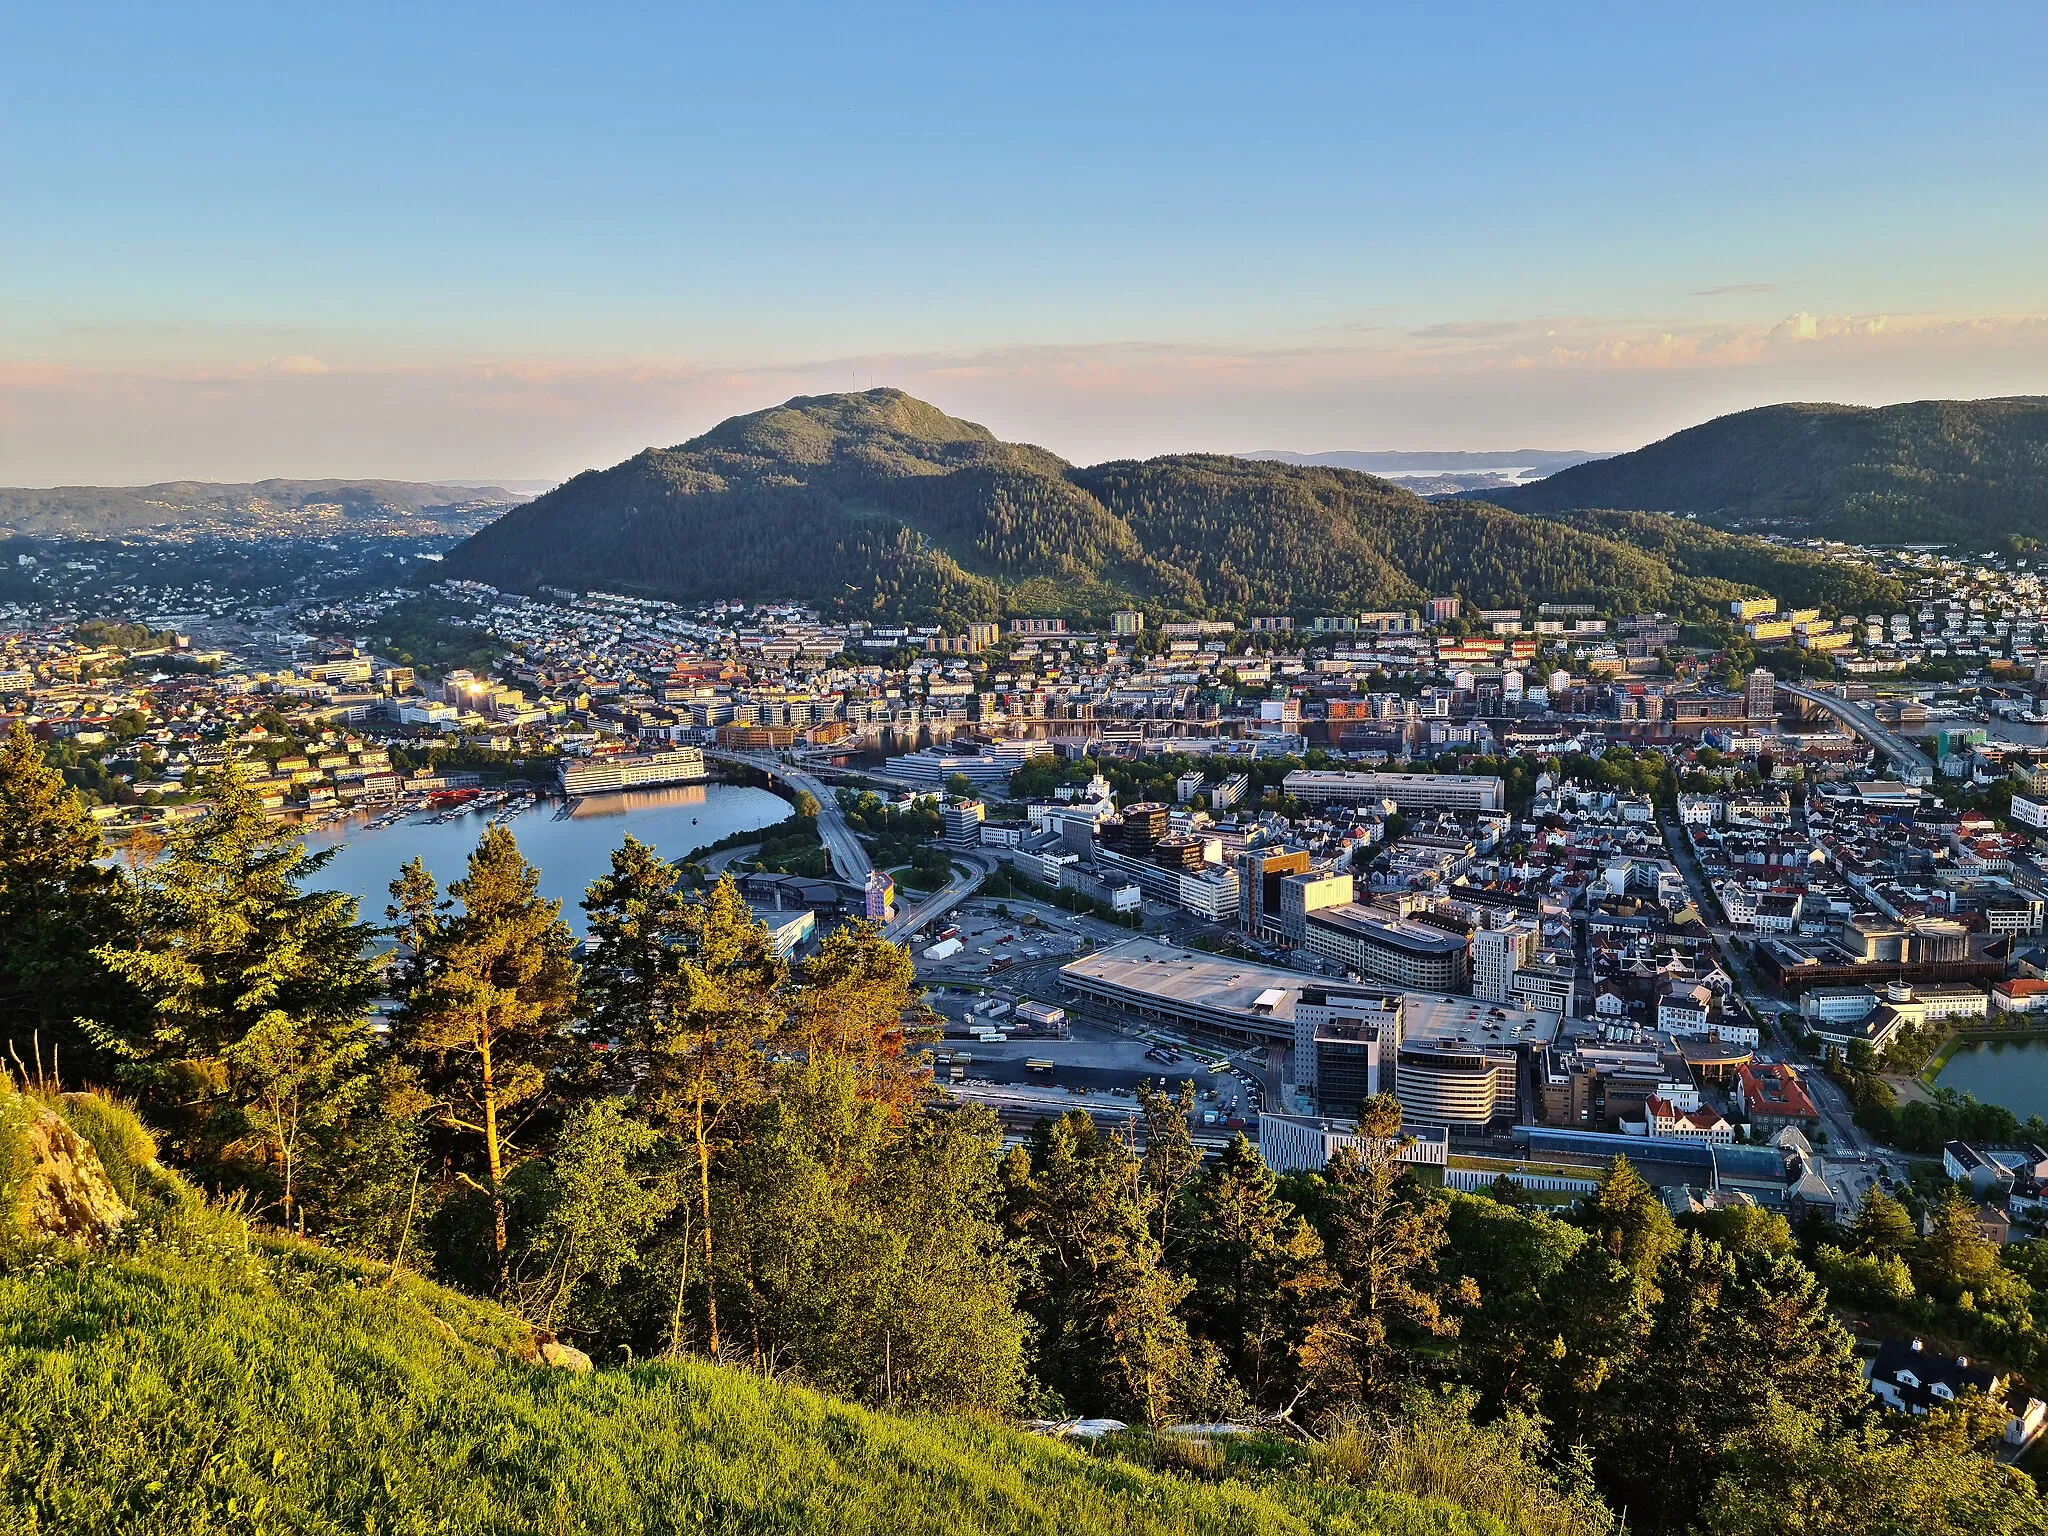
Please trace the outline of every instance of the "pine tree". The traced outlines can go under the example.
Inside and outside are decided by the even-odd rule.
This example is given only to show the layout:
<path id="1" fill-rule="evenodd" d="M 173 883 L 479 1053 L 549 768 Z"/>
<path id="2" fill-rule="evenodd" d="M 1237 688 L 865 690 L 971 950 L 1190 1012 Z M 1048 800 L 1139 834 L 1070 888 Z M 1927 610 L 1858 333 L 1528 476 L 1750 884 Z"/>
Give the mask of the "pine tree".
<path id="1" fill-rule="evenodd" d="M 680 868 L 660 858 L 654 849 L 629 835 L 611 857 L 609 872 L 591 883 L 583 902 L 590 943 L 582 978 L 584 1004 L 592 1036 L 620 1050 L 634 1074 L 640 1073 L 667 1034 L 663 1012 L 677 1000 L 688 906 Z"/>
<path id="2" fill-rule="evenodd" d="M 1189 1080 L 1172 1096 L 1148 1083 L 1138 1091 L 1144 1138 L 1142 1179 L 1156 1199 L 1158 1238 L 1162 1252 L 1173 1258 L 1179 1252 L 1180 1236 L 1174 1226 L 1189 1219 L 1181 1198 L 1183 1190 L 1201 1169 L 1204 1155 L 1192 1140 L 1191 1127 L 1195 1103 L 1194 1086 Z"/>
<path id="3" fill-rule="evenodd" d="M 885 939 L 874 924 L 858 921 L 840 924 L 800 968 L 790 1022 L 795 1039 L 812 1059 L 842 1061 L 852 1069 L 865 1094 L 902 1111 L 916 1100 L 923 1067 L 906 1056 L 904 1018 L 919 1011 L 921 991 L 908 950 Z"/>
<path id="4" fill-rule="evenodd" d="M 1473 1299 L 1462 1286 L 1444 1294 L 1434 1283 L 1434 1260 L 1447 1241 L 1445 1208 L 1406 1189 L 1399 1158 L 1402 1110 L 1392 1095 L 1382 1093 L 1364 1100 L 1357 1123 L 1358 1147 L 1340 1149 L 1327 1166 L 1322 1181 L 1322 1216 L 1332 1266 L 1350 1291 L 1356 1308 L 1355 1351 L 1360 1379 L 1377 1387 L 1394 1368 L 1394 1332 L 1405 1327 L 1432 1336 L 1454 1333 L 1458 1324 L 1445 1302 L 1463 1304 Z"/>
<path id="5" fill-rule="evenodd" d="M 0 752 L 0 961 L 0 1033 L 25 1061 L 38 1054 L 60 1074 L 89 1073 L 107 1057 L 80 1019 L 125 1028 L 134 999 L 94 952 L 122 939 L 129 921 L 126 882 L 118 869 L 105 865 L 102 839 L 79 797 L 46 762 L 37 743 L 17 720 Z"/>
<path id="6" fill-rule="evenodd" d="M 500 1289 L 506 1284 L 510 1235 L 505 1180 L 522 1153 L 520 1132 L 540 1112 L 554 1108 L 566 1087 L 578 987 L 572 935 L 560 915 L 560 903 L 538 896 L 538 872 L 520 855 L 511 832 L 495 825 L 484 833 L 462 879 L 451 884 L 452 909 L 439 913 L 411 873 L 393 885 L 394 899 L 423 917 L 412 932 L 420 945 L 418 966 L 393 1027 L 401 1050 L 418 1064 L 435 1101 L 435 1117 L 444 1128 L 479 1140 L 485 1177 L 458 1175 L 489 1200 L 492 1214 L 492 1255 Z"/>
<path id="7" fill-rule="evenodd" d="M 1974 1204 L 1953 1190 L 1932 1208 L 1921 1265 L 1923 1289 L 1957 1292 L 1979 1289 L 1998 1267 L 1998 1248 L 1979 1230 Z"/>
<path id="8" fill-rule="evenodd" d="M 232 766 L 211 781 L 211 812 L 173 835 L 162 858 L 139 876 L 133 941 L 100 948 L 99 958 L 147 1002 L 148 1021 L 100 1027 L 100 1037 L 123 1056 L 158 1112 L 177 1120 L 191 1160 L 231 1159 L 252 1151 L 274 1171 L 285 1221 L 302 1221 L 297 1177 L 306 1137 L 334 1129 L 362 1104 L 367 1079 L 368 1011 L 378 986 L 364 951 L 373 930 L 358 921 L 354 897 L 307 887 L 332 855 L 308 853 L 293 831 L 273 821 Z"/>
<path id="9" fill-rule="evenodd" d="M 1158 1422 L 1173 1404 L 1176 1386 L 1196 1363 L 1196 1353 L 1178 1309 L 1193 1283 L 1170 1273 L 1161 1262 L 1152 1198 L 1142 1181 L 1140 1159 L 1127 1143 L 1102 1133 L 1085 1111 L 1071 1111 L 1054 1121 L 1042 1122 L 1029 1144 L 1012 1150 L 1002 1168 L 1009 1225 L 1031 1259 L 1023 1294 L 1040 1328 L 1039 1373 L 1072 1410 L 1114 1412 Z"/>
<path id="10" fill-rule="evenodd" d="M 1643 1285 L 1650 1285 L 1663 1258 L 1677 1247 L 1681 1237 L 1661 1200 L 1624 1157 L 1617 1155 L 1603 1173 L 1594 1193 L 1586 1198 L 1579 1220 L 1612 1258 L 1627 1266 Z"/>
<path id="11" fill-rule="evenodd" d="M 1877 1257 L 1905 1255 L 1913 1249 L 1916 1236 L 1911 1216 L 1899 1201 L 1873 1184 L 1849 1227 L 1853 1247 L 1857 1252 Z"/>
<path id="12" fill-rule="evenodd" d="M 766 1088 L 766 1052 L 784 1028 L 782 991 L 787 979 L 785 966 L 771 951 L 765 926 L 754 920 L 728 874 L 682 916 L 686 953 L 676 976 L 674 1001 L 663 1006 L 643 1098 L 650 1119 L 685 1138 L 695 1167 L 697 1236 L 702 1258 L 708 1350 L 717 1359 L 726 1344 L 719 1330 L 712 1168 L 730 1130 L 744 1111 L 759 1101 Z"/>
<path id="13" fill-rule="evenodd" d="M 1196 1283 L 1189 1300 L 1191 1325 L 1221 1347 L 1232 1373 L 1256 1402 L 1271 1402 L 1296 1394 L 1299 1383 L 1318 1386 L 1327 1375 L 1325 1337 L 1349 1323 L 1347 1300 L 1324 1262 L 1322 1240 L 1278 1192 L 1278 1181 L 1248 1139 L 1238 1134 L 1219 1158 L 1207 1166 L 1191 1192 L 1187 1268 Z"/>

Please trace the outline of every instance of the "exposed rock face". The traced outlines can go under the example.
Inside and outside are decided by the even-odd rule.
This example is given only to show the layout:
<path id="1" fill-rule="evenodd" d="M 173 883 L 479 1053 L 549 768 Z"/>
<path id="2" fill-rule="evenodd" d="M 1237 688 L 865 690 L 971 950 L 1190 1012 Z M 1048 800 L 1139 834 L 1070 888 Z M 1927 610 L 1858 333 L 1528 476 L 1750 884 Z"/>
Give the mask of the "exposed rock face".
<path id="1" fill-rule="evenodd" d="M 135 1213 L 114 1189 L 94 1148 L 50 1109 L 20 1099 L 10 1108 L 25 1120 L 18 1130 L 32 1163 L 17 1193 L 18 1220 L 30 1240 L 60 1240 L 88 1247 L 103 1246 Z"/>

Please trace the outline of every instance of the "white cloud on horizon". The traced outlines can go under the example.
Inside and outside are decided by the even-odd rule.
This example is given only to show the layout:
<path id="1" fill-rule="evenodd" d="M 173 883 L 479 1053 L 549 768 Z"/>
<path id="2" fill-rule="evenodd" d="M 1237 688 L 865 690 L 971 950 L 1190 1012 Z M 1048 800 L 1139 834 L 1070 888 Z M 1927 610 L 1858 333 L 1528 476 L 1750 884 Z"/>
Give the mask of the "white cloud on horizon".
<path id="1" fill-rule="evenodd" d="M 738 368 L 680 358 L 616 359 L 482 358 L 460 363 L 351 362 L 310 350 L 233 365 L 123 369 L 0 361 L 0 484 L 120 484 L 180 478 L 249 479 L 265 475 L 376 474 L 407 478 L 556 478 L 692 436 L 726 416 L 801 395 L 893 383 L 1009 437 L 1039 442 L 1079 462 L 1168 451 L 1311 442 L 1356 448 L 1631 447 L 1716 414 L 1774 400 L 1822 398 L 1868 404 L 1908 398 L 2048 392 L 2048 316 L 1818 315 L 1800 311 L 1772 323 L 1743 326 L 1565 317 L 1456 322 L 1286 346 L 1237 346 L 1137 341 L 992 348 L 976 352 L 879 354 Z"/>

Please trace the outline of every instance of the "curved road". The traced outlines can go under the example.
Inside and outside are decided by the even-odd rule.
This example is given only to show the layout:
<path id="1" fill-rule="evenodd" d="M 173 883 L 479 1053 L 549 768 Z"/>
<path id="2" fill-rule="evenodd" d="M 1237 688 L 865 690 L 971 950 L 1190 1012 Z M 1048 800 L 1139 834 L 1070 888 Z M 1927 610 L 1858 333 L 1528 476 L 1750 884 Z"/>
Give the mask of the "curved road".
<path id="1" fill-rule="evenodd" d="M 791 767 L 772 755 L 705 748 L 705 757 L 747 766 L 811 795 L 819 804 L 818 831 L 839 879 L 860 890 L 874 867 L 866 851 L 844 819 L 832 789 L 811 774 Z M 955 874 L 945 887 L 912 905 L 900 907 L 897 916 L 885 926 L 885 936 L 897 942 L 945 914 L 974 892 L 995 868 L 994 856 L 978 851 L 948 849 L 950 859 L 970 870 L 966 875 Z"/>
<path id="2" fill-rule="evenodd" d="M 834 792 L 812 775 L 792 768 L 770 755 L 705 748 L 705 757 L 746 766 L 783 781 L 793 789 L 809 793 L 819 805 L 818 830 L 836 874 L 844 883 L 862 889 L 873 866 L 866 852 L 842 816 Z"/>
<path id="3" fill-rule="evenodd" d="M 956 873 L 946 886 L 914 905 L 900 908 L 897 915 L 885 928 L 885 937 L 902 943 L 912 933 L 943 916 L 974 892 L 995 868 L 996 858 L 984 852 L 948 849 L 950 859 L 969 868 L 970 873 L 962 875 Z"/>

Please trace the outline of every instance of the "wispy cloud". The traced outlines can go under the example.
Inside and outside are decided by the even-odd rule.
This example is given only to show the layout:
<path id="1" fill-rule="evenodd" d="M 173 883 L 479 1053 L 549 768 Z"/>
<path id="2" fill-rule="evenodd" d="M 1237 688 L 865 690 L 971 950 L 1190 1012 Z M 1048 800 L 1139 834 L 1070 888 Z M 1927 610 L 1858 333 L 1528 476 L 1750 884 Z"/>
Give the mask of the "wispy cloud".
<path id="1" fill-rule="evenodd" d="M 1416 328 L 1409 334 L 1424 339 L 1488 340 L 1523 334 L 1533 328 L 1539 328 L 1548 323 L 1540 320 L 1442 322 Z"/>
<path id="2" fill-rule="evenodd" d="M 1477 447 L 1545 442 L 1624 448 L 1723 411 L 1773 400 L 1880 400 L 2027 392 L 2048 376 L 2048 316 L 1833 314 L 1797 311 L 1766 322 L 1712 325 L 1585 316 L 1449 322 L 1408 330 L 1335 332 L 1285 345 L 1234 345 L 1144 339 L 806 358 L 743 367 L 688 355 L 585 359 L 503 356 L 452 362 L 357 362 L 328 347 L 227 365 L 103 368 L 30 360 L 0 361 L 0 484 L 139 483 L 165 479 L 373 473 L 420 478 L 559 476 L 689 438 L 727 415 L 859 383 L 897 385 L 1011 438 L 1041 442 L 1075 461 L 1240 444 Z"/>
<path id="3" fill-rule="evenodd" d="M 1690 291 L 1689 297 L 1714 297 L 1769 294 L 1778 291 L 1779 285 L 1771 282 L 1751 282 L 1725 285 Z"/>

